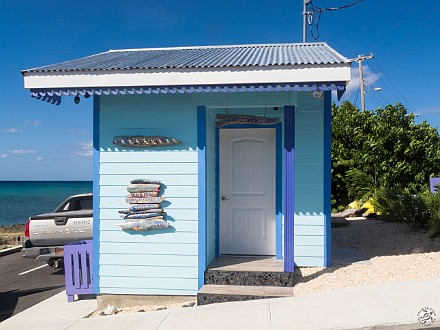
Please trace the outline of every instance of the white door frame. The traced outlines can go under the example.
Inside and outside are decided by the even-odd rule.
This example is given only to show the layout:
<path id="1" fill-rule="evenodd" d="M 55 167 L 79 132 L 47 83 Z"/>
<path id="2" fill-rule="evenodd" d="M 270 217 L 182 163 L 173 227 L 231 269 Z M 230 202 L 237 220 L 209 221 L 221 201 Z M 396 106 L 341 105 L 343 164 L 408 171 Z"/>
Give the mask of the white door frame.
<path id="1" fill-rule="evenodd" d="M 218 171 L 219 181 L 218 194 L 217 198 L 218 202 L 219 217 L 218 226 L 219 235 L 218 240 L 219 244 L 218 251 L 219 254 L 231 254 L 278 255 L 277 239 L 280 239 L 278 233 L 279 229 L 277 224 L 278 220 L 276 218 L 277 198 L 281 198 L 277 194 L 277 163 L 276 159 L 277 151 L 277 131 L 275 127 L 259 127 L 248 127 L 226 128 L 219 130 L 219 134 L 218 153 L 219 157 L 218 162 L 219 166 Z M 267 186 L 272 186 L 268 196 L 264 194 L 256 194 L 259 195 L 265 195 L 263 198 L 264 203 L 268 203 L 269 211 L 262 210 L 266 208 L 253 207 L 257 210 L 256 216 L 261 209 L 264 222 L 263 231 L 270 237 L 262 238 L 261 242 L 250 237 L 248 243 L 243 242 L 243 247 L 233 247 L 234 244 L 242 245 L 241 241 L 235 242 L 228 239 L 231 236 L 232 224 L 228 224 L 222 223 L 222 212 L 225 212 L 225 206 L 227 211 L 229 206 L 223 203 L 231 202 L 227 200 L 221 200 L 222 196 L 227 198 L 222 190 L 222 179 L 220 173 L 225 170 L 220 169 L 221 159 L 220 160 L 221 148 L 221 132 L 228 132 L 225 130 L 232 130 L 236 129 L 242 131 L 246 130 L 255 132 L 256 140 L 258 140 L 258 132 L 261 132 L 264 137 L 271 140 L 267 143 L 271 143 L 272 148 L 265 151 L 272 159 L 268 164 L 266 171 L 273 171 L 266 180 L 269 180 L 269 184 L 266 183 Z M 250 242 L 250 246 L 254 245 L 254 248 L 248 248 L 246 253 L 238 251 L 234 252 L 237 248 L 242 251 L 246 251 L 245 245 Z M 223 187 L 229 188 L 229 184 L 223 184 Z M 225 246 L 226 242 L 230 242 L 231 246 Z M 234 207 L 240 211 L 237 207 L 237 199 Z M 255 201 L 262 198 L 257 196 Z M 262 131 L 267 129 L 271 129 L 271 131 Z M 263 215 L 268 211 L 269 215 Z M 251 194 L 247 197 L 254 195 L 255 194 Z M 247 211 L 245 207 L 242 209 Z M 247 239 L 243 237 L 243 241 Z M 228 234 L 225 234 L 225 229 Z M 267 246 L 263 247 L 264 243 Z"/>

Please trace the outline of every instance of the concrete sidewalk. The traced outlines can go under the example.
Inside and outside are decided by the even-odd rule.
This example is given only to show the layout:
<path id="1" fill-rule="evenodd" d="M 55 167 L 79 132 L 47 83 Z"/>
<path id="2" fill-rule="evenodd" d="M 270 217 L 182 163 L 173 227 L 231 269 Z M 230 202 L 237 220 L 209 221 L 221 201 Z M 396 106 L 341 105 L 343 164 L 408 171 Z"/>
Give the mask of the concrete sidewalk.
<path id="1" fill-rule="evenodd" d="M 0 329 L 27 329 L 31 328 L 52 329 L 90 329 L 99 330 L 140 328 L 145 329 L 192 329 L 210 330 L 219 329 L 353 329 L 394 326 L 391 328 L 406 329 L 440 327 L 440 279 L 411 281 L 353 288 L 301 295 L 297 297 L 217 304 L 190 308 L 89 318 L 84 318 L 96 308 L 96 300 L 81 300 L 68 304 L 64 292 L 53 297 L 1 323 Z M 420 310 L 425 307 L 429 307 L 437 313 L 437 319 L 431 327 L 420 325 L 417 317 Z"/>
<path id="2" fill-rule="evenodd" d="M 77 322 L 81 319 L 86 317 L 96 310 L 96 299 L 84 300 L 80 300 L 70 303 L 67 302 L 67 296 L 65 291 L 63 291 L 50 298 L 35 305 L 30 308 L 7 319 L 0 323 L 0 330 L 27 329 L 33 329 L 56 330 L 66 329 Z"/>

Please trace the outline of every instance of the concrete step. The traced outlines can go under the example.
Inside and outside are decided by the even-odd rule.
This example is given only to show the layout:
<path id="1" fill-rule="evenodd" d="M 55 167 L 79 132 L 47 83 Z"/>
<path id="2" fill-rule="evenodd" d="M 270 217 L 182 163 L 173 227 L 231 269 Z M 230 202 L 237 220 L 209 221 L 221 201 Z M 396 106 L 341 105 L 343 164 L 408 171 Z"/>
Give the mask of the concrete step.
<path id="1" fill-rule="evenodd" d="M 292 287 L 294 286 L 294 282 L 293 273 L 283 272 L 261 271 L 229 271 L 212 269 L 208 269 L 205 273 L 204 284 L 229 285 L 254 286 Z"/>
<path id="2" fill-rule="evenodd" d="M 199 291 L 197 295 L 197 305 L 204 305 L 221 302 L 240 301 L 259 299 L 263 299 L 281 297 L 288 297 L 293 296 L 293 287 L 261 286 L 251 286 L 229 285 L 219 285 L 205 284 Z"/>

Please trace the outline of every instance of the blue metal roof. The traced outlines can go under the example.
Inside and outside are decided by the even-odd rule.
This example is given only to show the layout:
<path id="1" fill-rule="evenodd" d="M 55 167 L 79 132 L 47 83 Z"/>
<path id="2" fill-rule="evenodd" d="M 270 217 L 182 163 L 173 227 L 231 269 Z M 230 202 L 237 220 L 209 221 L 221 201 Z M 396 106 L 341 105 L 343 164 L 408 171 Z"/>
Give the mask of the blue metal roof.
<path id="1" fill-rule="evenodd" d="M 82 58 L 56 64 L 26 70 L 22 72 L 59 72 L 82 71 L 113 70 L 155 69 L 188 68 L 213 68 L 259 66 L 306 65 L 323 65 L 348 63 L 349 61 L 325 43 L 293 43 L 291 44 L 271 44 L 249 45 L 221 46 L 191 47 L 150 49 L 114 50 Z"/>

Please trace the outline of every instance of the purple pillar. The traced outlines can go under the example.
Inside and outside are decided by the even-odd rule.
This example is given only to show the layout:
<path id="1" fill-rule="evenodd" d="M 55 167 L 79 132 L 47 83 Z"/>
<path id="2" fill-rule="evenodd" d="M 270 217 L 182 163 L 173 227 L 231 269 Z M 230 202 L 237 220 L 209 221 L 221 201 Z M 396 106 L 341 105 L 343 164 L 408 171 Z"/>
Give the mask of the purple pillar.
<path id="1" fill-rule="evenodd" d="M 295 172 L 295 159 L 294 155 L 295 137 L 295 106 L 284 106 L 284 151 L 285 155 L 284 178 L 284 255 L 284 272 L 294 272 L 294 194 Z"/>

